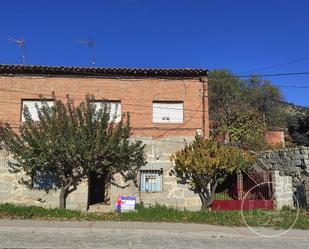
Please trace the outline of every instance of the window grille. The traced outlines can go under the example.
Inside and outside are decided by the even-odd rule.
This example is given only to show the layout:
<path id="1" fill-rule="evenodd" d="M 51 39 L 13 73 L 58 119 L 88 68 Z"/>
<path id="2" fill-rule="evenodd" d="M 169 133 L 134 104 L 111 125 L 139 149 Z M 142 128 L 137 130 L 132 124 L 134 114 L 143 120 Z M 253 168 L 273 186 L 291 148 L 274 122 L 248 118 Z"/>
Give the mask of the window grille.
<path id="1" fill-rule="evenodd" d="M 163 187 L 163 170 L 161 169 L 159 170 L 141 170 L 140 173 L 140 191 L 143 192 L 158 192 L 163 190 L 162 185 Z"/>

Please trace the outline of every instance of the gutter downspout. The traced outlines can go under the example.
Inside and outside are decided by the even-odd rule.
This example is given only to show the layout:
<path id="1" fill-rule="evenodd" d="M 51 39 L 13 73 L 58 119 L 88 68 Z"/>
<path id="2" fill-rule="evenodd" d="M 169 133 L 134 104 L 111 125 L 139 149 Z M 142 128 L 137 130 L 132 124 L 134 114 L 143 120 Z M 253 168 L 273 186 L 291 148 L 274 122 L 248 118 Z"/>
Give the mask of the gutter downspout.
<path id="1" fill-rule="evenodd" d="M 204 78 L 200 78 L 200 82 L 202 83 L 202 124 L 203 138 L 206 138 L 206 109 L 205 105 L 206 103 L 205 99 L 207 96 L 205 95 L 206 93 L 208 82 L 207 77 L 202 77 Z"/>

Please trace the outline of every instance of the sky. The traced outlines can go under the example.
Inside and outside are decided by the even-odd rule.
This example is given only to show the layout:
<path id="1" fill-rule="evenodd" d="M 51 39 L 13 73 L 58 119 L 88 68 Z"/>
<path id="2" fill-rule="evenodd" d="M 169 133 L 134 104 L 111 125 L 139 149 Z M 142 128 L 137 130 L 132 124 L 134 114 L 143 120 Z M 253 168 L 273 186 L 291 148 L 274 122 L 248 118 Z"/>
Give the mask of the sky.
<path id="1" fill-rule="evenodd" d="M 76 42 L 78 40 L 95 39 L 96 67 L 176 68 L 230 69 L 235 75 L 247 75 L 251 73 L 268 74 L 302 72 L 309 72 L 309 0 L 144 0 L 22 0 L 2 0 L 0 14 L 0 64 L 21 64 L 21 50 L 15 43 L 8 41 L 9 37 L 24 38 L 26 42 L 26 63 L 32 65 L 91 66 L 91 52 L 87 46 Z M 286 101 L 309 107 L 309 75 L 292 75 L 276 77 L 263 77 L 281 88 Z"/>

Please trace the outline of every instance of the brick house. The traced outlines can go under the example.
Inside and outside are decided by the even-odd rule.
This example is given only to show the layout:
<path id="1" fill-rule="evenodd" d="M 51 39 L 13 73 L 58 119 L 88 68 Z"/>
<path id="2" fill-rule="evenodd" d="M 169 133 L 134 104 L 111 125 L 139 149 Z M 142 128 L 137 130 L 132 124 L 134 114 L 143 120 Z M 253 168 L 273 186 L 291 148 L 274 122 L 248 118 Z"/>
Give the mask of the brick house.
<path id="1" fill-rule="evenodd" d="M 118 68 L 94 68 L 0 65 L 0 122 L 5 122 L 16 128 L 23 121 L 22 113 L 23 106 L 27 105 L 31 111 L 40 97 L 50 98 L 53 91 L 58 98 L 64 98 L 68 94 L 77 102 L 83 100 L 86 94 L 92 94 L 99 100 L 104 98 L 111 101 L 112 108 L 117 106 L 117 114 L 130 111 L 133 134 L 133 139 L 140 139 L 147 145 L 145 151 L 148 164 L 141 169 L 138 180 L 139 184 L 138 189 L 132 184 L 125 189 L 118 189 L 112 186 L 109 191 L 110 201 L 108 202 L 99 198 L 100 201 L 91 201 L 97 198 L 91 190 L 95 188 L 98 193 L 99 182 L 96 186 L 88 186 L 88 182 L 83 182 L 78 189 L 69 196 L 67 202 L 67 208 L 86 210 L 113 209 L 118 195 L 123 194 L 134 195 L 146 205 L 157 203 L 192 209 L 200 208 L 199 198 L 185 186 L 178 184 L 175 178 L 169 174 L 172 164 L 168 158 L 171 153 L 183 147 L 185 138 L 188 142 L 193 139 L 196 133 L 204 133 L 207 138 L 209 131 L 208 106 L 207 89 L 207 70 L 187 69 L 140 69 Z M 51 193 L 47 194 L 37 191 L 30 191 L 18 183 L 19 176 L 9 174 L 7 170 L 7 154 L 2 150 L 0 157 L 0 202 L 11 202 L 53 207 L 58 207 L 58 193 Z M 32 118 L 36 118 L 35 111 Z"/>

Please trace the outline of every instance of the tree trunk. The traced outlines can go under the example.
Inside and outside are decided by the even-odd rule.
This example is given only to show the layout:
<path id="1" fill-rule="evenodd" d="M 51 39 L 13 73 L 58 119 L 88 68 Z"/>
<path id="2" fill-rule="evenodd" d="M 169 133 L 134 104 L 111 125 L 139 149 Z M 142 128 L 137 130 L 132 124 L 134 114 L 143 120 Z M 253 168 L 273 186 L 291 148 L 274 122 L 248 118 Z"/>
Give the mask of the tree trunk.
<path id="1" fill-rule="evenodd" d="M 202 203 L 201 210 L 202 211 L 206 209 L 211 205 L 212 201 L 212 196 L 209 195 L 207 198 L 203 193 L 199 192 L 199 195 Z"/>
<path id="2" fill-rule="evenodd" d="M 62 187 L 60 191 L 59 200 L 59 208 L 62 209 L 66 209 L 66 201 L 68 194 L 68 189 L 63 187 Z"/>
<path id="3" fill-rule="evenodd" d="M 70 178 L 65 186 L 63 186 L 60 188 L 59 203 L 59 208 L 64 209 L 66 209 L 66 200 L 68 195 L 73 192 L 77 189 L 76 182 L 73 178 Z M 71 190 L 70 188 L 71 186 Z"/>
<path id="4" fill-rule="evenodd" d="M 205 188 L 198 191 L 198 193 L 200 197 L 202 203 L 201 210 L 204 210 L 208 208 L 212 204 L 215 193 L 219 180 L 217 179 L 211 189 L 211 192 L 210 190 L 207 183 L 203 182 L 203 186 L 205 186 Z"/>

